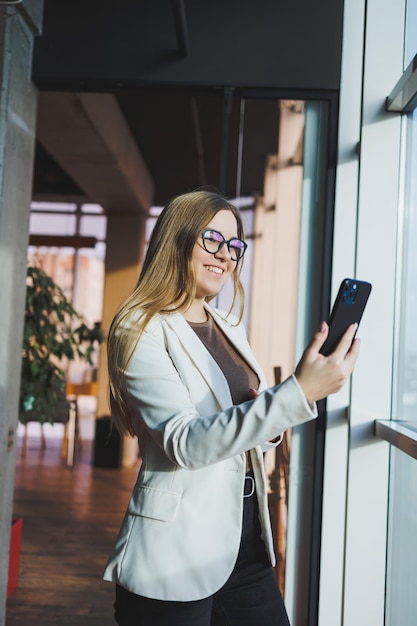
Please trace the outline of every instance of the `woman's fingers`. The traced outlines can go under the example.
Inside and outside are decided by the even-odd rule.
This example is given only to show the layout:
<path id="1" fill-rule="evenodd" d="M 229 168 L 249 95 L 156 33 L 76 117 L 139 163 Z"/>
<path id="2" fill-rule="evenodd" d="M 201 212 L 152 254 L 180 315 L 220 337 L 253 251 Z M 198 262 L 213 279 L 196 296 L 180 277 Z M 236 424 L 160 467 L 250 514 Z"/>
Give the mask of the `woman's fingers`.
<path id="1" fill-rule="evenodd" d="M 357 322 L 349 326 L 343 335 L 335 349 L 333 353 L 334 357 L 344 357 L 348 354 L 351 349 L 354 338 L 358 326 Z"/>
<path id="2" fill-rule="evenodd" d="M 321 355 L 320 350 L 328 334 L 328 324 L 322 323 L 320 331 L 315 334 L 296 368 L 295 375 L 307 399 L 310 404 L 340 390 L 352 372 L 359 354 L 360 342 L 354 338 L 358 324 L 352 324 L 346 331 L 334 351 L 328 356 Z"/>
<path id="3" fill-rule="evenodd" d="M 327 323 L 323 321 L 321 323 L 319 331 L 315 333 L 307 349 L 314 353 L 315 352 L 319 353 L 319 352 L 327 338 L 329 332 L 329 328 Z"/>
<path id="4" fill-rule="evenodd" d="M 344 375 L 345 380 L 349 377 L 353 370 L 359 355 L 360 343 L 360 339 L 354 339 L 358 324 L 354 323 L 348 328 L 342 337 L 339 343 L 331 355 L 328 357 L 338 363 Z"/>

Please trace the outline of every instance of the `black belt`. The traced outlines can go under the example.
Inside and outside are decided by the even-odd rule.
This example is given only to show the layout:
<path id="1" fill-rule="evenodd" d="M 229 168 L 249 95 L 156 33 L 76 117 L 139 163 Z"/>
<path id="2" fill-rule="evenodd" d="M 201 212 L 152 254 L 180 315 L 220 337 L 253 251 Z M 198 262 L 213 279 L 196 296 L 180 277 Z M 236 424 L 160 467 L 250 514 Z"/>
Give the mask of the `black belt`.
<path id="1" fill-rule="evenodd" d="M 243 497 L 245 498 L 249 497 L 253 495 L 255 491 L 255 482 L 253 473 L 252 471 L 247 473 L 246 473 L 245 477 L 244 488 Z"/>

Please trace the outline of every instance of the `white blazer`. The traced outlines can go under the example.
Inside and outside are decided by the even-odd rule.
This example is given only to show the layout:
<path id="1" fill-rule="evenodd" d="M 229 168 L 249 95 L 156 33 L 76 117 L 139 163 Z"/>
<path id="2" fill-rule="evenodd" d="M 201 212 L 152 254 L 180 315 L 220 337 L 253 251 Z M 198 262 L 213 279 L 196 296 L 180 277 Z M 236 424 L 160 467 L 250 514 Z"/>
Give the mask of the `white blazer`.
<path id="1" fill-rule="evenodd" d="M 225 320 L 221 313 L 207 307 L 209 312 L 231 342 L 259 377 L 261 394 L 253 400 L 234 407 L 226 378 L 219 367 L 182 315 L 175 314 L 156 316 L 147 327 L 139 342 L 126 373 L 126 381 L 142 458 L 139 474 L 120 530 L 105 570 L 104 579 L 118 583 L 134 593 L 156 599 L 175 601 L 193 601 L 213 595 L 228 580 L 237 558 L 241 536 L 245 471 L 245 451 L 250 450 L 255 479 L 263 539 L 272 564 L 275 560 L 267 502 L 267 491 L 262 452 L 276 444 L 269 443 L 288 428 L 317 417 L 316 407 L 310 408 L 295 378 L 291 377 L 278 387 L 267 389 L 265 378 L 249 346 L 243 325 L 233 326 L 233 319 Z"/>

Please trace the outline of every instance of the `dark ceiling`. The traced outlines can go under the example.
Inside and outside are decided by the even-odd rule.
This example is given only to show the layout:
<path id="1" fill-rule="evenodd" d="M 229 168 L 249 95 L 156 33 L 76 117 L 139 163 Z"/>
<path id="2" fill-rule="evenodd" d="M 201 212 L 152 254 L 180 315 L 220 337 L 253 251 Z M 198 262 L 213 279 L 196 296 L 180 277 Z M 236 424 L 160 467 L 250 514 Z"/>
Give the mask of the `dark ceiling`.
<path id="1" fill-rule="evenodd" d="M 206 185 L 214 186 L 232 198 L 238 193 L 243 196 L 262 192 L 265 162 L 268 154 L 276 152 L 278 136 L 278 107 L 276 99 L 245 100 L 243 115 L 240 95 L 235 94 L 228 99 L 221 90 L 157 89 L 148 88 L 116 93 L 118 102 L 155 183 L 155 204 L 163 204 L 174 195 Z M 37 142 L 36 149 L 34 179 L 34 193 L 37 198 L 52 196 L 82 195 L 82 191 Z M 237 190 L 237 179 L 240 127 L 243 132 L 241 145 L 241 185 Z"/>
<path id="2" fill-rule="evenodd" d="M 291 99 L 322 98 L 339 88 L 343 0 L 294 0 L 289 4 L 273 0 L 209 0 L 152 0 L 126 0 L 105 4 L 99 0 L 74 0 L 70 3 L 59 3 L 54 0 L 44 0 L 43 34 L 36 39 L 33 63 L 33 80 L 40 91 L 114 93 L 128 126 L 155 183 L 155 204 L 162 204 L 174 195 L 205 185 L 215 186 L 230 197 L 262 192 L 264 167 L 267 156 L 277 150 L 278 114 L 277 97 L 286 97 Z M 78 195 L 84 193 L 41 145 L 37 143 L 34 174 L 34 197 Z"/>

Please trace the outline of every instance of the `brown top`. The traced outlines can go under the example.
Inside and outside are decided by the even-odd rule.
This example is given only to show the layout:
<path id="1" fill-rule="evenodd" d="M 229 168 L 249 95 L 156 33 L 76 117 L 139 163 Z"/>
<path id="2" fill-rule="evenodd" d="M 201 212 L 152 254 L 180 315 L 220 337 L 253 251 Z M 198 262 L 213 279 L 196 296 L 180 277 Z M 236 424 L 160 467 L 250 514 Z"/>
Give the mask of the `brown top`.
<path id="1" fill-rule="evenodd" d="M 250 388 L 257 390 L 259 386 L 259 381 L 257 376 L 228 340 L 219 328 L 214 322 L 210 314 L 207 321 L 200 323 L 188 322 L 205 346 L 221 369 L 228 383 L 234 406 L 251 399 L 249 392 Z"/>
<path id="2" fill-rule="evenodd" d="M 191 327 L 205 346 L 221 369 L 228 383 L 234 406 L 252 399 L 248 393 L 250 388 L 257 390 L 259 386 L 259 380 L 256 374 L 243 358 L 239 354 L 219 328 L 214 322 L 212 317 L 208 314 L 208 320 L 202 323 L 188 322 Z M 247 465 L 249 470 L 249 460 L 247 457 Z"/>

